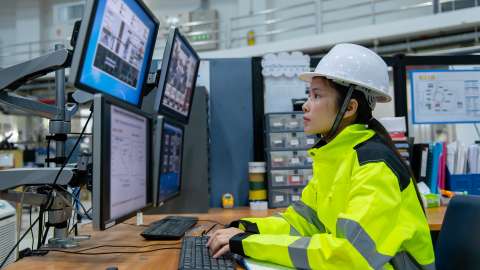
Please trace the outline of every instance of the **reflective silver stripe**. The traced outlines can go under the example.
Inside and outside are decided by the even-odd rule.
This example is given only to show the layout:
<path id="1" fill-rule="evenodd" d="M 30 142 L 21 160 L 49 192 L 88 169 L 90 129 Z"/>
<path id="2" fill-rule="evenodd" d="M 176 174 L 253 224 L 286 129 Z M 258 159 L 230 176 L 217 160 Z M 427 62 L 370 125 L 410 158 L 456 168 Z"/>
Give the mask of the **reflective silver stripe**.
<path id="1" fill-rule="evenodd" d="M 289 235 L 294 236 L 301 236 L 301 235 L 291 224 L 290 227 L 290 231 Z"/>
<path id="2" fill-rule="evenodd" d="M 422 264 L 422 269 L 429 270 L 436 270 L 436 268 L 435 263 L 431 263 L 433 264 L 423 265 Z"/>
<path id="3" fill-rule="evenodd" d="M 274 217 L 278 217 L 283 218 L 283 217 L 279 212 L 275 212 L 273 215 Z"/>
<path id="4" fill-rule="evenodd" d="M 299 214 L 306 220 L 310 223 L 314 225 L 319 231 L 321 233 L 325 233 L 326 231 L 325 227 L 321 221 L 318 218 L 316 211 L 315 211 L 300 200 L 295 202 L 292 205 L 293 209 Z"/>
<path id="5" fill-rule="evenodd" d="M 435 270 L 435 265 L 434 263 L 426 265 L 422 265 L 417 262 L 408 252 L 404 251 L 397 253 L 390 261 L 391 264 L 395 270 Z"/>
<path id="6" fill-rule="evenodd" d="M 301 236 L 301 234 L 295 229 L 293 225 L 290 224 L 290 230 L 289 235 L 294 236 Z M 289 224 L 288 220 L 282 215 L 281 214 L 277 212 L 278 213 L 274 213 L 273 216 L 276 217 L 282 218 L 284 220 Z"/>
<path id="7" fill-rule="evenodd" d="M 367 261 L 373 269 L 381 269 L 391 258 L 391 256 L 381 254 L 377 251 L 375 242 L 373 240 L 361 226 L 359 223 L 353 220 L 339 218 L 336 225 L 337 227 L 337 237 L 347 239 Z"/>
<path id="8" fill-rule="evenodd" d="M 310 269 L 308 261 L 307 250 L 309 244 L 311 239 L 310 237 L 302 237 L 297 240 L 288 246 L 288 250 L 290 258 L 295 268 L 300 269 Z"/>

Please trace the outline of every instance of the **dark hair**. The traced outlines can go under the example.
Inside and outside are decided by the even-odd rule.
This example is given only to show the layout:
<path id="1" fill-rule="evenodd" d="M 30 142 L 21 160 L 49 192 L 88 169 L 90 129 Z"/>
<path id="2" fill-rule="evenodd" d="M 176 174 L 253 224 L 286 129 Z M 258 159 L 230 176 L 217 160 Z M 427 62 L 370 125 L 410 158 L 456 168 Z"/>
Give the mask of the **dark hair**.
<path id="1" fill-rule="evenodd" d="M 357 101 L 358 105 L 356 118 L 354 122 L 356 124 L 364 124 L 368 126 L 368 128 L 373 130 L 380 138 L 384 144 L 390 148 L 395 155 L 402 163 L 413 181 L 414 186 L 417 197 L 422 207 L 422 209 L 425 213 L 423 202 L 417 186 L 417 182 L 409 165 L 405 163 L 400 154 L 396 148 L 388 132 L 382 124 L 376 119 L 372 115 L 372 110 L 369 105 L 365 95 L 362 91 L 354 90 L 352 94 L 351 99 L 355 99 Z M 337 108 L 340 108 L 346 97 L 348 91 L 348 87 L 334 82 L 328 79 L 328 82 L 332 88 L 336 90 L 337 94 L 337 103 L 336 101 Z"/>

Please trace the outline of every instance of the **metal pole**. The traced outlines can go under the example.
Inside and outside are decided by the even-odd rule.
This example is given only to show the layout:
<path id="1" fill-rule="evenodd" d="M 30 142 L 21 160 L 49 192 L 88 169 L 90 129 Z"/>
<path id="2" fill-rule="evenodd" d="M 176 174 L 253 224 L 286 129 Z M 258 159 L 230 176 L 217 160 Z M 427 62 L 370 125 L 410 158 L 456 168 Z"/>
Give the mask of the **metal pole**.
<path id="1" fill-rule="evenodd" d="M 436 14 L 440 12 L 439 0 L 433 0 L 433 13 Z"/>
<path id="2" fill-rule="evenodd" d="M 65 121 L 65 69 L 59 69 L 55 71 L 55 78 L 56 100 L 56 106 L 58 110 L 58 114 L 55 120 L 61 122 Z M 65 157 L 65 141 L 56 141 L 56 157 Z M 55 44 L 55 50 L 60 50 L 64 48 L 64 44 Z M 61 166 L 61 164 L 56 164 L 59 165 Z"/>
<path id="3" fill-rule="evenodd" d="M 77 246 L 76 242 L 68 238 L 68 231 L 67 222 L 70 217 L 72 209 L 65 202 L 61 200 L 53 204 L 52 208 L 48 213 L 48 221 L 50 224 L 54 224 L 54 234 L 52 239 L 49 239 L 48 246 L 55 248 L 68 248 Z M 50 121 L 50 133 L 56 135 L 67 135 L 70 131 L 70 119 L 66 119 L 65 106 L 65 70 L 62 68 L 55 71 L 55 79 L 56 101 L 57 113 L 54 119 Z M 56 166 L 59 167 L 65 163 L 65 142 L 62 137 L 55 141 L 56 145 Z M 64 44 L 55 44 L 55 50 L 60 50 L 64 48 Z M 62 191 L 58 191 L 63 197 L 68 198 L 67 194 Z M 54 200 L 56 200 L 59 195 L 54 191 Z"/>
<path id="4" fill-rule="evenodd" d="M 65 73 L 64 69 L 59 69 L 55 71 L 55 79 L 56 101 L 56 106 L 58 110 L 57 118 L 55 119 L 62 127 L 65 120 Z M 56 157 L 65 157 L 65 141 L 56 141 Z M 62 239 L 67 237 L 67 228 L 58 228 L 54 227 L 54 239 Z M 64 44 L 55 44 L 55 50 L 59 50 L 64 48 Z M 56 215 L 53 213 L 49 213 L 48 217 L 49 223 L 51 218 L 56 219 L 50 215 Z M 55 166 L 59 167 L 63 165 L 58 162 Z"/>

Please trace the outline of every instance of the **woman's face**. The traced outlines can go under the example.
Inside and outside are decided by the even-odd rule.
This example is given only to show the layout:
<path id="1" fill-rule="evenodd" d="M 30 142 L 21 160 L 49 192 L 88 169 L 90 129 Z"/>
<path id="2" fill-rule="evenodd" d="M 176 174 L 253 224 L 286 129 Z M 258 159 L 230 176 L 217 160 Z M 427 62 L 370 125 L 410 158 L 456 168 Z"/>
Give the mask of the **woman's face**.
<path id="1" fill-rule="evenodd" d="M 303 105 L 304 119 L 304 130 L 306 134 L 320 134 L 324 135 L 329 132 L 334 122 L 338 110 L 337 107 L 337 94 L 335 89 L 329 84 L 327 80 L 321 77 L 314 77 L 311 83 L 307 102 Z"/>

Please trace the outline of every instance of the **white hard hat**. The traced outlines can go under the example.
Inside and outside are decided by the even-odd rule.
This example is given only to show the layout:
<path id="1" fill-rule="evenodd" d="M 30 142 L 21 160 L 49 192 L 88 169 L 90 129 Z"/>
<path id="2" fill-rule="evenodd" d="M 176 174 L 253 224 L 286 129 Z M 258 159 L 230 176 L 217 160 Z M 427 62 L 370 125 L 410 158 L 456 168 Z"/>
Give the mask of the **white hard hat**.
<path id="1" fill-rule="evenodd" d="M 309 82 L 315 77 L 325 77 L 343 85 L 356 85 L 355 89 L 364 92 L 373 110 L 375 102 L 385 103 L 391 101 L 392 97 L 388 94 L 389 84 L 388 69 L 386 64 L 381 57 L 371 50 L 360 45 L 344 43 L 334 46 L 321 60 L 316 67 L 314 72 L 304 72 L 299 75 L 299 79 Z"/>

